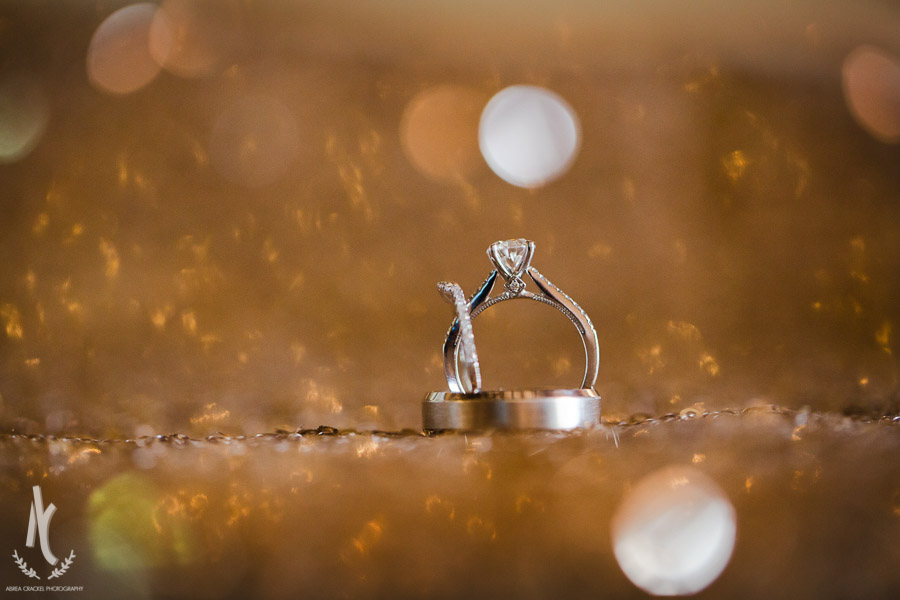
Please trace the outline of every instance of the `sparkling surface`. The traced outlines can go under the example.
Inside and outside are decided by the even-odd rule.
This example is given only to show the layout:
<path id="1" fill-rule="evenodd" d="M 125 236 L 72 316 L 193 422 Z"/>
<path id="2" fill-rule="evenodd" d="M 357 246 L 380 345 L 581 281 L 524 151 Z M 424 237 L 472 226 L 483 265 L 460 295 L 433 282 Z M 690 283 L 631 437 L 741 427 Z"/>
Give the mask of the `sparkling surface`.
<path id="1" fill-rule="evenodd" d="M 31 483 L 41 483 L 44 497 L 58 505 L 51 538 L 58 553 L 74 548 L 78 558 L 62 583 L 83 585 L 93 598 L 149 597 L 188 598 L 379 597 L 408 598 L 505 597 L 511 589 L 526 597 L 646 597 L 620 570 L 611 540 L 617 511 L 658 468 L 692 469 L 715 481 L 719 491 L 695 496 L 703 502 L 720 502 L 723 493 L 736 510 L 738 540 L 727 568 L 698 598 L 780 596 L 796 598 L 892 597 L 900 585 L 896 565 L 900 557 L 900 474 L 898 425 L 761 407 L 738 414 L 694 412 L 654 419 L 635 414 L 625 423 L 585 433 L 423 437 L 415 432 L 342 432 L 330 427 L 250 436 L 151 436 L 111 442 L 72 439 L 0 437 L 2 472 L 0 538 L 39 568 L 40 550 L 24 548 Z M 17 582 L 21 576 L 11 558 L 0 563 L 3 580 Z"/>

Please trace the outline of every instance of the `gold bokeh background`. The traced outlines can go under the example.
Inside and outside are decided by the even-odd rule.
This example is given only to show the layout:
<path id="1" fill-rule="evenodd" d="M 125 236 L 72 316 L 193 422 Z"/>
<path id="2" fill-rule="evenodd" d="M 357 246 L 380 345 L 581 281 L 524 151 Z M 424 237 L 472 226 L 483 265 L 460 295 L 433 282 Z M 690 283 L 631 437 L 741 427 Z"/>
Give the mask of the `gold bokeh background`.
<path id="1" fill-rule="evenodd" d="M 436 280 L 454 279 L 470 293 L 491 268 L 483 253 L 493 240 L 524 236 L 537 242 L 536 266 L 583 305 L 596 323 L 601 343 L 600 391 L 606 415 L 674 412 L 701 403 L 709 409 L 767 403 L 878 415 L 897 410 L 897 358 L 900 148 L 870 134 L 855 118 L 842 90 L 842 63 L 862 43 L 897 53 L 897 12 L 878 2 L 826 7 L 817 2 L 685 6 L 567 3 L 526 8 L 511 3 L 383 4 L 243 2 L 221 4 L 227 42 L 217 45 L 215 68 L 194 79 L 164 70 L 143 88 L 120 96 L 91 83 L 85 60 L 95 29 L 122 1 L 53 8 L 39 3 L 7 4 L 2 29 L 3 74 L 26 78 L 46 96 L 48 125 L 29 155 L 0 168 L 4 194 L 2 304 L 2 423 L 19 431 L 133 435 L 136 431 L 249 433 L 302 426 L 417 428 L 421 395 L 444 386 L 438 353 L 451 314 L 434 289 Z M 477 149 L 477 122 L 483 104 L 502 87 L 522 83 L 550 88 L 570 103 L 582 125 L 582 148 L 569 172 L 533 191 L 514 187 L 491 173 Z M 565 320 L 539 306 L 501 306 L 477 322 L 486 386 L 575 386 L 583 364 L 577 337 Z"/>

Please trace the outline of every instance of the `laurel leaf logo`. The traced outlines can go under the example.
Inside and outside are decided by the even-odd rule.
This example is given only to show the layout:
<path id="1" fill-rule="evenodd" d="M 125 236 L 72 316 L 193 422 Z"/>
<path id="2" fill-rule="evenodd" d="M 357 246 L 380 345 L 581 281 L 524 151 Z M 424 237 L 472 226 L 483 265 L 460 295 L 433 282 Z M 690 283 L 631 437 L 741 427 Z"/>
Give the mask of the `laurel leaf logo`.
<path id="1" fill-rule="evenodd" d="M 21 572 L 30 578 L 34 578 L 40 580 L 40 578 L 33 568 L 29 568 L 27 564 L 24 559 L 18 556 L 16 550 L 14 550 L 13 556 Z"/>
<path id="2" fill-rule="evenodd" d="M 71 550 L 69 556 L 64 560 L 62 562 L 59 567 L 55 568 L 49 576 L 48 575 L 48 580 L 62 575 L 66 572 L 73 562 L 75 557 L 74 550 Z"/>

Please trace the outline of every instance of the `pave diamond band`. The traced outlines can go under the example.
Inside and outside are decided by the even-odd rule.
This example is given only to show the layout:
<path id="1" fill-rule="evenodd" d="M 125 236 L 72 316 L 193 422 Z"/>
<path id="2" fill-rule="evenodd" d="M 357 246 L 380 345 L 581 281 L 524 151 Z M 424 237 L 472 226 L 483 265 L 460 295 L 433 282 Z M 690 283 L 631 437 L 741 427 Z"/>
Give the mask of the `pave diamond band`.
<path id="1" fill-rule="evenodd" d="M 457 336 L 459 340 L 458 345 L 458 359 L 469 388 L 475 390 L 481 390 L 481 378 L 480 369 L 471 321 L 473 316 L 469 314 L 467 303 L 463 292 L 458 284 L 451 282 L 438 282 L 439 290 L 446 300 L 454 305 L 457 316 L 447 336 Z"/>

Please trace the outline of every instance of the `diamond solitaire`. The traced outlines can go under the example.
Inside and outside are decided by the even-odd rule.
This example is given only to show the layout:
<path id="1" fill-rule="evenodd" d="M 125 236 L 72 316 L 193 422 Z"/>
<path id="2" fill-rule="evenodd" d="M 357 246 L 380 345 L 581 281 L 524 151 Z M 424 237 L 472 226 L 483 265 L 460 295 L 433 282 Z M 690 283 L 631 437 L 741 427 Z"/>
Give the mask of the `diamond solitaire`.
<path id="1" fill-rule="evenodd" d="M 489 256 L 496 256 L 504 267 L 506 271 L 510 273 L 521 274 L 528 265 L 525 264 L 526 257 L 529 253 L 529 246 L 533 251 L 534 243 L 524 239 L 521 238 L 513 240 L 508 240 L 495 242 L 488 251 Z"/>

